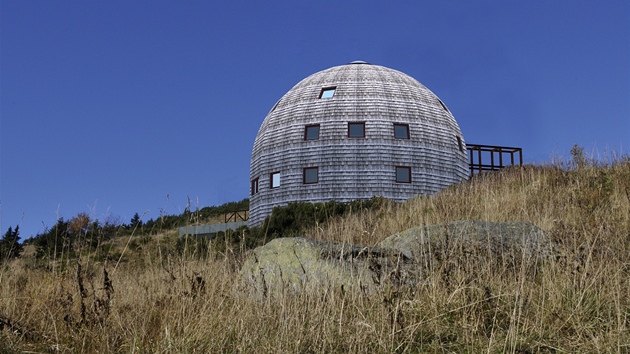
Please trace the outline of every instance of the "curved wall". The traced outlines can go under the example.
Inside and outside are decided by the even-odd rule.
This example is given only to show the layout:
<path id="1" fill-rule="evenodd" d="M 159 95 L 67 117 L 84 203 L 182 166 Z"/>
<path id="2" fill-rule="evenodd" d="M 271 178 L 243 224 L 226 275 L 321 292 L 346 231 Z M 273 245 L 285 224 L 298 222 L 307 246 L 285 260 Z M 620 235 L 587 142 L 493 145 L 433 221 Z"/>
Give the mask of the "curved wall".
<path id="1" fill-rule="evenodd" d="M 331 200 L 344 202 L 381 196 L 401 202 L 418 194 L 431 194 L 469 177 L 468 162 L 463 136 L 452 114 L 435 94 L 407 74 L 384 67 L 360 62 L 335 67 L 318 72 L 304 79 L 287 92 L 275 105 L 262 123 L 254 143 L 250 167 L 251 192 L 250 199 L 250 226 L 258 226 L 271 212 L 273 207 L 294 201 L 323 202 Z"/>

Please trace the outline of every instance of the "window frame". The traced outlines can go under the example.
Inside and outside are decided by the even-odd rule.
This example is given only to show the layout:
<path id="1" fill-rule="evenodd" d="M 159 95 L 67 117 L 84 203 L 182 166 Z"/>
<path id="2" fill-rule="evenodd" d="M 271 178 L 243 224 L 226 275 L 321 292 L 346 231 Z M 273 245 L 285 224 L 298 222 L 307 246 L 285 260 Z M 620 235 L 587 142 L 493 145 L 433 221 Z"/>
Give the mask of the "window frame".
<path id="1" fill-rule="evenodd" d="M 460 136 L 457 135 L 456 137 L 460 153 L 461 152 L 465 152 L 464 149 L 463 142 Z"/>
<path id="2" fill-rule="evenodd" d="M 251 187 L 250 192 L 252 196 L 258 193 L 259 193 L 259 177 L 257 177 L 251 181 Z"/>
<path id="3" fill-rule="evenodd" d="M 365 121 L 357 121 L 355 122 L 348 122 L 347 135 L 348 138 L 357 139 L 362 139 L 366 137 L 366 126 Z M 361 125 L 363 129 L 362 130 L 362 136 L 351 136 L 351 125 Z"/>
<path id="4" fill-rule="evenodd" d="M 411 166 L 395 166 L 395 179 L 396 183 L 409 184 L 413 183 L 412 182 L 412 170 Z M 404 169 L 408 171 L 408 181 L 403 181 L 399 179 L 399 169 Z"/>
<path id="5" fill-rule="evenodd" d="M 394 139 L 409 140 L 410 138 L 410 131 L 409 124 L 401 123 L 393 123 L 394 135 Z M 405 127 L 406 129 L 406 135 L 405 137 L 401 137 L 397 136 L 396 132 L 396 128 L 399 127 Z"/>
<path id="6" fill-rule="evenodd" d="M 306 125 L 304 129 L 304 141 L 317 140 L 319 140 L 319 135 L 321 127 L 320 124 L 309 124 L 311 125 Z M 308 138 L 308 134 L 309 128 L 315 128 L 313 127 L 317 127 L 317 137 L 315 138 Z"/>
<path id="7" fill-rule="evenodd" d="M 319 181 L 319 175 L 318 166 L 313 166 L 309 167 L 303 168 L 303 184 L 317 184 Z M 307 179 L 307 170 L 315 170 L 316 174 L 315 175 L 315 181 L 313 182 L 308 182 Z"/>
<path id="8" fill-rule="evenodd" d="M 270 189 L 272 189 L 279 188 L 281 185 L 281 175 L 280 171 L 278 171 L 270 173 Z M 276 185 L 274 185 L 274 176 L 277 175 L 278 177 L 278 184 Z"/>
<path id="9" fill-rule="evenodd" d="M 336 93 L 337 87 L 338 86 L 330 86 L 326 87 L 323 87 L 320 91 L 318 98 L 319 99 L 328 99 L 333 98 Z M 324 94 L 332 91 L 332 93 L 330 96 L 326 96 L 325 98 Z"/>

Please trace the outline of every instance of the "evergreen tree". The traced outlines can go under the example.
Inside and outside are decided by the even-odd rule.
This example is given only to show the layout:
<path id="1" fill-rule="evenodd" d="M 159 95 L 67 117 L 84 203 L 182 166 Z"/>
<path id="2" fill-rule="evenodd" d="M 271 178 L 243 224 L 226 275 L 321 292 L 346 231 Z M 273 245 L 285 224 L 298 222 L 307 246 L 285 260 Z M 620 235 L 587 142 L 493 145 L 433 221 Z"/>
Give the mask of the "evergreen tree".
<path id="1" fill-rule="evenodd" d="M 138 213 L 136 212 L 130 221 L 130 228 L 140 227 L 142 226 L 142 222 Z"/>
<path id="2" fill-rule="evenodd" d="M 20 238 L 19 235 L 19 225 L 17 225 L 14 231 L 10 226 L 0 242 L 0 261 L 8 260 L 14 258 L 19 257 L 23 250 L 23 245 L 19 243 Z"/>
<path id="3" fill-rule="evenodd" d="M 37 253 L 36 252 L 37 258 L 49 257 L 54 258 L 62 254 L 63 251 L 70 251 L 72 243 L 71 236 L 69 232 L 69 222 L 64 220 L 63 218 L 59 218 L 54 226 L 49 230 L 47 230 L 43 233 L 36 236 L 33 241 L 36 247 Z"/>

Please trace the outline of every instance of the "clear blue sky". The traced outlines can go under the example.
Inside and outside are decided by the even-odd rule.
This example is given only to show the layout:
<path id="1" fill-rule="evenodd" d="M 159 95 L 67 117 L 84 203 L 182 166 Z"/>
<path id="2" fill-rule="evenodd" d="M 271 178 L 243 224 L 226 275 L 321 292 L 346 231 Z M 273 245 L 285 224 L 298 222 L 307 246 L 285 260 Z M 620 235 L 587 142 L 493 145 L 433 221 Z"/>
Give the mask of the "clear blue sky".
<path id="1" fill-rule="evenodd" d="M 146 219 L 183 212 L 190 196 L 192 208 L 220 204 L 248 197 L 250 155 L 255 135 L 267 112 L 281 96 L 304 77 L 327 68 L 359 59 L 399 70 L 419 80 L 443 100 L 455 116 L 467 142 L 522 147 L 527 163 L 542 163 L 556 156 L 566 156 L 575 142 L 588 151 L 630 152 L 630 2 L 626 0 L 482 1 L 168 1 L 0 1 L 0 191 L 2 233 L 19 223 L 23 239 L 52 227 L 59 216 L 68 219 L 83 211 L 101 222 L 109 218 L 128 222 L 136 211 Z"/>

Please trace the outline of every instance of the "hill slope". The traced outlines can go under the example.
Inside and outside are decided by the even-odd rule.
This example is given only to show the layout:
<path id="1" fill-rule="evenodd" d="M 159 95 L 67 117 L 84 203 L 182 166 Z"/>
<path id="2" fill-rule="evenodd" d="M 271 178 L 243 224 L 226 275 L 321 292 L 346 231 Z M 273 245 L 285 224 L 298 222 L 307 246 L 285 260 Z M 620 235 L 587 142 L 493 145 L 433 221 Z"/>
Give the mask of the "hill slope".
<path id="1" fill-rule="evenodd" d="M 319 294 L 305 294 L 261 301 L 248 298 L 234 288 L 236 274 L 247 250 L 249 234 L 241 232 L 208 242 L 177 238 L 172 232 L 156 237 L 128 237 L 117 239 L 107 255 L 97 259 L 87 252 L 45 266 L 27 258 L 5 265 L 0 272 L 0 351 L 125 352 L 139 350 L 149 352 L 415 352 L 419 351 L 492 352 L 627 352 L 630 348 L 630 161 L 624 160 L 605 166 L 584 166 L 573 171 L 554 166 L 544 167 L 526 166 L 478 176 L 432 197 L 417 197 L 403 204 L 383 203 L 373 210 L 359 210 L 342 217 L 335 216 L 301 232 L 307 237 L 359 244 L 374 244 L 392 234 L 414 226 L 442 223 L 458 220 L 528 221 L 547 231 L 557 251 L 557 259 L 533 271 L 486 260 L 469 260 L 457 249 L 444 250 L 443 260 L 413 292 L 401 292 L 394 288 L 372 297 L 330 288 Z"/>

